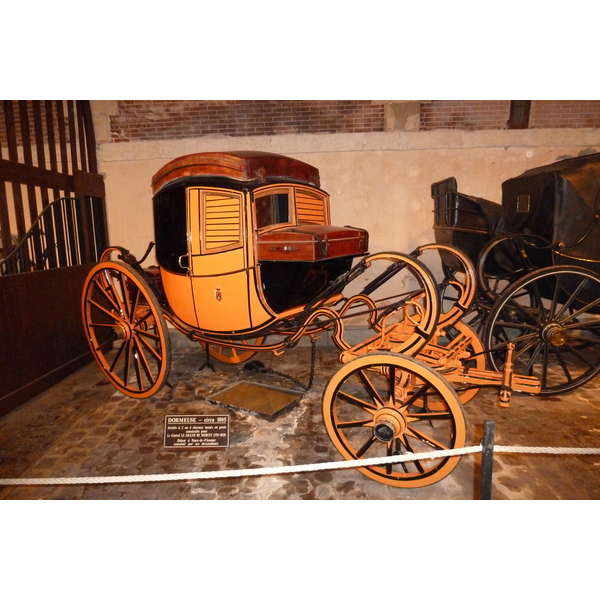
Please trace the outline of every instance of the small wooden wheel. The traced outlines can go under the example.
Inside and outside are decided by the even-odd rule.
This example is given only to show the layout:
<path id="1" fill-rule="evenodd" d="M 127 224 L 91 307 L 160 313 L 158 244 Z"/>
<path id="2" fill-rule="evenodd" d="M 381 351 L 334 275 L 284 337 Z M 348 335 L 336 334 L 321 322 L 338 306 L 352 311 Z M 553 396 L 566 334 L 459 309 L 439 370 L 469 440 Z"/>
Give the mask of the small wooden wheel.
<path id="1" fill-rule="evenodd" d="M 114 386 L 126 395 L 137 398 L 146 398 L 158 392 L 167 380 L 170 370 L 171 353 L 170 340 L 166 322 L 159 305 L 149 285 L 134 269 L 120 262 L 102 262 L 93 267 L 84 284 L 82 303 L 84 329 L 93 355 L 105 375 Z"/>
<path id="2" fill-rule="evenodd" d="M 262 336 L 252 340 L 241 342 L 241 345 L 248 346 L 249 350 L 228 346 L 226 342 L 223 342 L 223 345 L 209 344 L 209 354 L 214 358 L 224 363 L 231 364 L 239 364 L 249 360 L 258 352 L 251 347 L 254 346 L 261 346 L 266 337 Z"/>
<path id="3" fill-rule="evenodd" d="M 378 352 L 361 356 L 344 365 L 332 378 L 325 389 L 323 399 L 323 417 L 328 434 L 338 451 L 347 460 L 368 459 L 465 447 L 466 425 L 461 402 L 452 388 L 438 373 L 420 361 L 402 354 Z M 435 483 L 447 476 L 459 462 L 460 457 L 452 456 L 375 466 L 358 467 L 358 470 L 371 479 L 394 487 L 409 488 L 421 487 Z M 436 410 L 432 410 L 422 399 L 426 396 L 435 400 Z"/>

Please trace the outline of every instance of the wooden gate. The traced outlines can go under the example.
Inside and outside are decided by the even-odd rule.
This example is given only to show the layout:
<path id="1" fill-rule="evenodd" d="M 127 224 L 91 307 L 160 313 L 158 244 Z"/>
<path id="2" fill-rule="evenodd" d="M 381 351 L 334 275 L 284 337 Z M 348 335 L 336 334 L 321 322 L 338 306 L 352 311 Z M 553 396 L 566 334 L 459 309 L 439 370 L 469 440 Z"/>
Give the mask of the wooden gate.
<path id="1" fill-rule="evenodd" d="M 80 303 L 83 280 L 108 243 L 104 204 L 105 196 L 103 178 L 97 171 L 95 135 L 89 101 L 7 101 L 0 102 L 0 415 L 5 414 L 71 373 L 91 359 L 82 326 Z"/>

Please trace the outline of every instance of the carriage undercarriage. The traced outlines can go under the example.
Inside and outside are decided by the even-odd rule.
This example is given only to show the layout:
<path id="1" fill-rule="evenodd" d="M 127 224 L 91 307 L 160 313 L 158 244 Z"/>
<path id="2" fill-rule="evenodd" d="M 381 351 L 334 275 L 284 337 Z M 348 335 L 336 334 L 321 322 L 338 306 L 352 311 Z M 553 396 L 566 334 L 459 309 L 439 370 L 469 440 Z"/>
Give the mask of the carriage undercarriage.
<path id="1" fill-rule="evenodd" d="M 294 316 L 256 332 L 220 337 L 186 327 L 158 298 L 161 292 L 153 290 L 152 281 L 124 248 L 108 248 L 105 259 L 115 252 L 128 262 L 105 260 L 93 268 L 84 287 L 83 308 L 87 333 L 93 345 L 95 357 L 115 387 L 131 397 L 146 398 L 158 392 L 168 381 L 170 366 L 170 342 L 167 322 L 201 345 L 215 358 L 231 364 L 243 363 L 262 351 L 278 355 L 307 337 L 314 340 L 327 333 L 340 352 L 341 369 L 329 381 L 323 395 L 323 418 L 328 435 L 341 455 L 348 460 L 461 448 L 466 442 L 466 425 L 462 404 L 471 400 L 480 387 L 498 387 L 501 404 L 508 405 L 512 391 L 534 394 L 541 390 L 535 377 L 513 375 L 510 368 L 497 372 L 486 370 L 484 351 L 476 333 L 460 320 L 473 301 L 475 288 L 472 265 L 464 254 L 454 248 L 433 244 L 418 248 L 412 254 L 382 253 L 362 258 L 354 268 L 330 286 L 333 291 Z M 359 469 L 367 476 L 390 486 L 417 487 L 434 483 L 451 473 L 460 458 L 445 457 L 433 460 L 406 461 L 399 465 L 371 466 Z M 442 292 L 449 284 L 439 285 L 428 267 L 416 256 L 447 251 L 463 264 L 467 275 L 462 281 L 454 279 L 450 282 L 457 295 L 448 303 Z M 339 290 L 351 283 L 355 284 L 377 266 L 378 273 L 355 294 L 346 298 Z M 388 295 L 387 290 L 399 276 L 406 280 L 404 293 Z M 353 323 L 352 336 L 346 336 L 348 323 Z M 361 332 L 364 338 L 357 342 L 356 333 Z M 360 320 L 365 327 L 355 327 Z"/>

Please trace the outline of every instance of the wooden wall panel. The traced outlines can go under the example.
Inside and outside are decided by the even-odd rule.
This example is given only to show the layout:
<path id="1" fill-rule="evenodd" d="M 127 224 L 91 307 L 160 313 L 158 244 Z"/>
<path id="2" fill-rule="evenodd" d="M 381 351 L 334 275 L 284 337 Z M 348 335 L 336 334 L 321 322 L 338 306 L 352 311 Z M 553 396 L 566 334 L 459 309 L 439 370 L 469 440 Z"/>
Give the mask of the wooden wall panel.
<path id="1" fill-rule="evenodd" d="M 104 200 L 104 184 L 102 176 L 97 173 L 96 146 L 89 101 L 68 100 L 25 101 L 5 100 L 0 102 L 0 415 L 5 414 L 55 383 L 91 359 L 83 329 L 80 304 L 83 282 L 91 267 L 108 244 Z"/>

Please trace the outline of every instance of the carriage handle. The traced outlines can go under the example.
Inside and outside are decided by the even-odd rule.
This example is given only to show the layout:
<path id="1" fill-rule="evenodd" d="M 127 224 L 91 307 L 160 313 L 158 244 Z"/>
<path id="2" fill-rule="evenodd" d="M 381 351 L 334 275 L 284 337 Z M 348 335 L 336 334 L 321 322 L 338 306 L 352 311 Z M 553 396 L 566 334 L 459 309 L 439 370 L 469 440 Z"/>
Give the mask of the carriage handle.
<path id="1" fill-rule="evenodd" d="M 178 264 L 181 269 L 189 270 L 189 257 L 187 254 L 183 254 L 178 257 Z M 185 259 L 186 265 L 182 264 L 182 259 Z"/>

